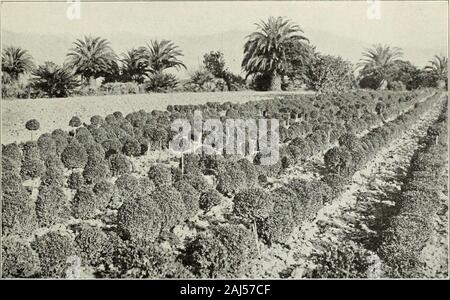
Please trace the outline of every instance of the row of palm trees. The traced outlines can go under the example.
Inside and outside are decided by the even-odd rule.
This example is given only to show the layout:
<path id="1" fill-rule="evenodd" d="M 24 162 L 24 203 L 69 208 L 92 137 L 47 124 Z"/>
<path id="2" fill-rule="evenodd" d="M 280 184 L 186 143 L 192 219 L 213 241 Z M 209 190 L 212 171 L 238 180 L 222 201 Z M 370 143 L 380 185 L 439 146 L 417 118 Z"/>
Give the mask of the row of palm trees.
<path id="1" fill-rule="evenodd" d="M 271 90 L 281 90 L 281 78 L 285 72 L 290 63 L 287 51 L 295 45 L 301 49 L 303 46 L 304 51 L 299 53 L 299 56 L 308 56 L 308 39 L 302 34 L 304 33 L 300 27 L 289 20 L 281 17 L 270 17 L 267 22 L 263 20 L 256 24 L 257 30 L 249 35 L 244 46 L 244 58 L 241 65 L 248 75 L 265 75 L 272 79 L 270 84 Z M 358 62 L 356 70 L 363 76 L 370 76 L 378 80 L 377 87 L 382 88 L 386 86 L 389 78 L 389 74 L 397 63 L 402 61 L 403 53 L 401 49 L 387 45 L 376 44 L 362 53 L 362 59 Z M 438 81 L 447 81 L 447 57 L 436 55 L 424 69 L 436 77 Z M 299 59 L 306 62 L 308 58 L 304 57 Z"/>
<path id="2" fill-rule="evenodd" d="M 115 54 L 107 40 L 100 37 L 85 36 L 83 39 L 78 39 L 74 42 L 74 46 L 68 52 L 66 61 L 61 68 L 67 73 L 68 70 L 72 70 L 73 74 L 80 75 L 83 82 L 91 85 L 95 85 L 96 79 L 100 77 L 110 78 L 114 81 L 133 81 L 141 84 L 145 79 L 155 74 L 161 73 L 165 70 L 171 68 L 186 68 L 183 62 L 178 58 L 184 55 L 173 42 L 166 40 L 156 40 L 152 41 L 145 47 L 134 48 L 127 51 L 120 58 Z M 19 76 L 26 73 L 30 73 L 36 76 L 41 74 L 45 66 L 50 66 L 54 70 L 55 64 L 46 63 L 36 69 L 31 56 L 25 49 L 10 46 L 2 51 L 2 74 L 12 80 L 18 80 Z"/>
<path id="3" fill-rule="evenodd" d="M 74 42 L 74 46 L 69 51 L 66 62 L 62 68 L 71 70 L 82 78 L 83 82 L 93 85 L 97 77 L 103 77 L 111 81 L 132 81 L 139 83 L 152 78 L 170 68 L 187 68 L 180 59 L 183 55 L 180 49 L 170 40 L 152 41 L 144 47 L 134 48 L 123 53 L 120 58 L 115 54 L 107 40 L 100 37 L 85 36 L 84 39 L 79 39 Z M 307 56 L 309 52 L 309 40 L 305 37 L 301 28 L 290 20 L 279 17 L 271 17 L 266 21 L 261 21 L 255 24 L 257 30 L 249 35 L 244 45 L 244 54 L 242 66 L 248 77 L 262 75 L 270 78 L 270 90 L 281 90 L 281 79 L 286 73 L 292 58 L 287 55 L 288 50 L 295 46 L 305 50 L 296 53 L 301 56 Z M 378 78 L 378 88 L 385 86 L 388 79 L 388 74 L 393 65 L 402 59 L 403 53 L 399 48 L 378 44 L 364 51 L 357 67 L 362 75 Z M 12 80 L 17 80 L 20 75 L 35 70 L 31 57 L 25 49 L 9 47 L 2 52 L 2 73 L 7 75 Z M 440 81 L 447 80 L 447 58 L 443 56 L 435 56 L 426 70 L 433 73 Z M 307 59 L 299 59 L 307 64 Z"/>

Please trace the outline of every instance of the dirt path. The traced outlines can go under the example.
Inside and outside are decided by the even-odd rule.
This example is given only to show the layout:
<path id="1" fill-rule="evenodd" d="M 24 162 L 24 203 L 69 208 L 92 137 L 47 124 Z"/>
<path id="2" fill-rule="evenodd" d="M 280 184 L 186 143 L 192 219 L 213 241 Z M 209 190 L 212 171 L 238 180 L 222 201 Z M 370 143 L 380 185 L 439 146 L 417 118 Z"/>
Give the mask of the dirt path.
<path id="1" fill-rule="evenodd" d="M 392 142 L 390 146 L 380 151 L 373 160 L 353 176 L 352 182 L 339 200 L 321 209 L 313 222 L 304 223 L 300 228 L 296 228 L 285 246 L 277 245 L 264 249 L 263 256 L 259 270 L 261 277 L 304 277 L 313 267 L 310 256 L 314 253 L 319 253 L 324 245 L 339 245 L 342 240 L 352 240 L 360 243 L 369 249 L 376 247 L 372 243 L 377 232 L 378 221 L 383 219 L 393 204 L 389 197 L 400 189 L 402 176 L 404 176 L 411 157 L 418 144 L 419 138 L 425 134 L 428 126 L 437 118 L 440 112 L 441 105 L 436 102 L 423 116 L 399 138 Z"/>

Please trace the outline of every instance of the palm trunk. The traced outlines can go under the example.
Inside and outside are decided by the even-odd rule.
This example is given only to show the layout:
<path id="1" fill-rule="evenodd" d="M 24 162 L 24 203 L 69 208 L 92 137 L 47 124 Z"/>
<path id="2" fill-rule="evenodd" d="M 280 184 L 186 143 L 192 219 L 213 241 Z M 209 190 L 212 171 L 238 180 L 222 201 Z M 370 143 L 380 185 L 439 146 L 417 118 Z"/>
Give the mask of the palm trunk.
<path id="1" fill-rule="evenodd" d="M 275 70 L 271 77 L 270 90 L 271 91 L 281 91 L 281 77 Z"/>

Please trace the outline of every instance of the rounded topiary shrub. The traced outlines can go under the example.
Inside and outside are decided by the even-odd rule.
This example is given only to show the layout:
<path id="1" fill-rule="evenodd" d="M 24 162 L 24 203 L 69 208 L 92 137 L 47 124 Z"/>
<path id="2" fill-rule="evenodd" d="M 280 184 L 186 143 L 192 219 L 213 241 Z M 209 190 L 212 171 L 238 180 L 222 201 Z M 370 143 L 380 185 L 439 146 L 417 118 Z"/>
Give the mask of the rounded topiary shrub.
<path id="1" fill-rule="evenodd" d="M 98 203 L 98 207 L 102 210 L 107 207 L 114 193 L 114 184 L 105 180 L 100 181 L 94 185 L 93 191 L 97 198 Z"/>
<path id="2" fill-rule="evenodd" d="M 84 145 L 88 158 L 99 160 L 100 160 L 104 159 L 106 154 L 104 149 L 101 144 L 94 142 Z"/>
<path id="3" fill-rule="evenodd" d="M 83 172 L 83 176 L 86 182 L 89 184 L 95 183 L 100 181 L 106 178 L 110 175 L 110 170 L 109 166 L 105 160 L 103 158 L 99 159 L 94 158 L 90 155 L 89 158 Z"/>
<path id="4" fill-rule="evenodd" d="M 89 187 L 85 186 L 78 190 L 77 191 L 72 201 L 72 210 L 74 218 L 87 219 L 91 219 L 98 215 L 101 212 L 98 210 L 102 209 L 102 208 L 94 192 Z"/>
<path id="5" fill-rule="evenodd" d="M 199 277 L 204 278 L 218 278 L 243 277 L 251 266 L 251 260 L 256 254 L 256 249 L 253 234 L 242 226 L 236 225 L 231 225 L 217 226 L 212 226 L 210 231 L 200 233 L 197 237 L 186 246 L 186 259 L 192 267 L 192 272 Z"/>
<path id="6" fill-rule="evenodd" d="M 118 176 L 129 173 L 131 172 L 132 168 L 131 162 L 129 160 L 125 155 L 121 154 L 114 154 L 109 157 L 109 163 L 111 171 L 113 176 Z"/>
<path id="7" fill-rule="evenodd" d="M 18 190 L 13 194 L 3 193 L 2 198 L 2 232 L 4 235 L 11 234 L 16 234 L 21 236 L 25 236 L 31 233 L 36 227 L 36 223 L 35 204 L 23 187 L 18 187 Z"/>
<path id="8" fill-rule="evenodd" d="M 295 223 L 294 222 L 293 213 L 290 199 L 282 193 L 277 193 L 276 191 L 271 193 L 270 197 L 271 197 L 273 204 L 273 209 L 268 217 L 258 221 L 257 224 L 258 233 L 266 243 L 270 244 L 277 243 L 284 243 L 288 238 L 294 228 Z"/>
<path id="9" fill-rule="evenodd" d="M 90 123 L 95 126 L 102 125 L 104 122 L 103 118 L 99 115 L 95 115 L 90 118 Z"/>
<path id="10" fill-rule="evenodd" d="M 273 209 L 273 203 L 271 198 L 269 194 L 264 190 L 255 188 L 250 188 L 252 189 L 247 189 L 240 192 L 234 197 L 233 202 L 234 203 L 233 210 L 234 214 L 240 217 L 251 221 L 262 220 L 268 217 L 271 213 Z"/>
<path id="11" fill-rule="evenodd" d="M 45 170 L 45 171 L 41 177 L 41 186 L 50 186 L 52 185 L 62 187 L 64 186 L 65 182 L 64 170 L 61 168 L 55 165 L 49 165 Z"/>
<path id="12" fill-rule="evenodd" d="M 41 186 L 39 190 L 38 196 L 36 202 L 36 213 L 39 225 L 42 227 L 50 226 L 54 224 L 61 223 L 69 218 L 69 202 L 67 197 L 62 188 L 58 186 L 54 185 L 48 186 Z"/>
<path id="13" fill-rule="evenodd" d="M 223 197 L 216 189 L 212 188 L 208 188 L 206 191 L 201 194 L 199 204 L 200 208 L 206 211 L 208 211 L 213 207 L 220 204 L 222 201 Z"/>
<path id="14" fill-rule="evenodd" d="M 51 135 L 53 139 L 55 142 L 57 155 L 59 155 L 60 156 L 64 149 L 67 147 L 68 143 L 68 133 L 60 129 L 56 129 L 58 130 L 54 130 Z"/>
<path id="15" fill-rule="evenodd" d="M 183 176 L 182 179 L 186 181 L 198 191 L 201 193 L 211 188 L 211 186 L 208 182 L 203 175 L 191 175 L 187 176 Z"/>
<path id="16" fill-rule="evenodd" d="M 187 216 L 186 207 L 182 198 L 181 194 L 177 190 L 170 186 L 161 186 L 151 193 L 151 197 L 155 202 L 158 206 L 161 211 L 162 215 L 162 230 L 170 230 L 175 226 L 186 220 Z"/>
<path id="17" fill-rule="evenodd" d="M 35 241 L 32 246 L 37 252 L 39 256 L 42 276 L 45 277 L 60 278 L 66 276 L 67 262 L 68 258 L 74 254 L 74 245 L 70 236 L 56 231 L 50 231 L 41 236 L 37 236 Z"/>
<path id="18" fill-rule="evenodd" d="M 148 172 L 148 176 L 150 180 L 152 180 L 157 187 L 171 185 L 172 182 L 171 171 L 169 168 L 162 165 L 152 165 L 149 170 Z"/>
<path id="19" fill-rule="evenodd" d="M 118 138 L 110 138 L 108 139 L 103 141 L 101 144 L 105 151 L 106 157 L 108 157 L 112 155 L 121 153 L 122 145 L 122 144 Z"/>
<path id="20" fill-rule="evenodd" d="M 38 130 L 40 128 L 40 124 L 38 120 L 34 119 L 30 119 L 32 120 L 27 121 L 25 125 L 25 127 L 27 130 L 34 131 Z"/>
<path id="21" fill-rule="evenodd" d="M 21 165 L 20 161 L 16 161 L 6 156 L 2 156 L 2 174 L 5 173 L 11 172 L 17 174 L 19 174 Z"/>
<path id="22" fill-rule="evenodd" d="M 25 158 L 32 159 L 40 159 L 40 156 L 39 147 L 36 141 L 27 141 L 26 143 L 22 144 L 23 159 L 27 159 Z"/>
<path id="23" fill-rule="evenodd" d="M 76 171 L 77 172 L 73 171 L 69 176 L 67 180 L 67 186 L 71 189 L 77 190 L 78 189 L 82 187 L 85 183 L 84 176 L 83 178 L 82 172 Z"/>
<path id="24" fill-rule="evenodd" d="M 80 127 L 76 129 L 75 137 L 81 144 L 86 145 L 92 143 L 96 142 L 95 141 L 89 130 L 85 127 Z"/>
<path id="25" fill-rule="evenodd" d="M 82 125 L 82 123 L 79 117 L 78 116 L 74 116 L 70 119 L 69 124 L 69 126 L 72 127 L 78 127 Z"/>
<path id="26" fill-rule="evenodd" d="M 239 192 L 239 190 L 243 189 L 247 187 L 246 182 L 246 175 L 243 171 L 239 169 L 239 167 L 236 163 L 228 162 L 219 167 L 218 172 L 218 177 L 217 190 L 223 194 L 228 196 L 232 196 Z"/>
<path id="27" fill-rule="evenodd" d="M 108 238 L 101 228 L 96 226 L 92 226 L 87 224 L 82 224 L 78 230 L 78 234 L 76 235 L 75 240 L 76 247 L 81 257 L 82 263 L 85 265 L 97 267 L 101 263 L 102 255 L 108 250 L 104 249 L 108 246 Z"/>
<path id="28" fill-rule="evenodd" d="M 4 146 L 2 144 L 2 157 L 7 157 L 14 161 L 19 163 L 22 159 L 22 154 L 20 150 L 20 149 L 16 143 L 11 143 Z"/>
<path id="29" fill-rule="evenodd" d="M 14 238 L 7 238 L 2 240 L 2 278 L 29 278 L 35 276 L 39 273 L 40 265 L 39 258 L 37 254 L 26 241 Z"/>
<path id="30" fill-rule="evenodd" d="M 26 157 L 22 162 L 20 173 L 23 179 L 25 180 L 29 179 L 33 179 L 39 177 L 44 173 L 45 167 L 43 161 L 37 158 L 30 158 Z"/>
<path id="31" fill-rule="evenodd" d="M 96 142 L 98 143 L 102 143 L 102 142 L 107 140 L 108 138 L 108 134 L 104 127 L 98 127 L 100 128 L 95 128 L 91 130 L 91 134 Z"/>
<path id="32" fill-rule="evenodd" d="M 142 240 L 151 242 L 155 240 L 160 234 L 162 218 L 163 218 L 162 213 L 157 204 L 153 200 L 152 198 L 148 197 L 137 196 L 137 197 L 124 202 L 118 211 L 117 220 L 118 229 L 121 230 L 126 238 L 134 240 Z"/>
<path id="33" fill-rule="evenodd" d="M 87 162 L 88 158 L 88 156 L 84 146 L 75 140 L 73 140 L 64 150 L 61 155 L 61 159 L 65 167 L 69 169 L 78 168 L 84 168 Z"/>
<path id="34" fill-rule="evenodd" d="M 46 157 L 50 156 L 57 155 L 57 149 L 55 140 L 54 140 L 50 134 L 43 134 L 38 138 L 37 143 L 39 148 L 40 156 L 42 159 L 46 159 Z"/>
<path id="35" fill-rule="evenodd" d="M 141 154 L 141 146 L 140 142 L 136 139 L 132 138 L 128 138 L 125 142 L 123 146 L 122 151 L 125 155 L 130 156 L 140 156 Z"/>
<path id="36" fill-rule="evenodd" d="M 17 172 L 13 172 L 7 171 L 4 169 L 2 169 L 2 176 L 1 180 L 2 184 L 2 194 L 14 195 L 21 192 L 25 190 L 22 184 L 22 179 L 18 173 Z"/>
<path id="37" fill-rule="evenodd" d="M 173 185 L 175 189 L 181 193 L 186 209 L 187 218 L 190 218 L 194 216 L 198 213 L 199 207 L 199 203 L 200 193 L 193 187 L 190 184 L 183 180 L 177 182 Z"/>

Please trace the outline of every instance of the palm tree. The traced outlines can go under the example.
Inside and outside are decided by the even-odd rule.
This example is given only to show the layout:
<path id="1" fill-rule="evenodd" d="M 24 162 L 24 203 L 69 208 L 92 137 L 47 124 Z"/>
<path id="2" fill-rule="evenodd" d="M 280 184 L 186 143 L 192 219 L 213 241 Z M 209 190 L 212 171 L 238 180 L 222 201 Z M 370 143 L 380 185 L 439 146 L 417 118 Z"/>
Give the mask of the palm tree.
<path id="1" fill-rule="evenodd" d="M 10 46 L 3 50 L 2 55 L 2 72 L 5 72 L 10 79 L 16 81 L 20 75 L 32 71 L 34 67 L 33 59 L 31 55 L 27 51 L 19 47 Z"/>
<path id="2" fill-rule="evenodd" d="M 160 73 L 169 68 L 173 67 L 177 69 L 182 68 L 182 67 L 186 69 L 186 67 L 182 61 L 177 58 L 183 55 L 180 49 L 169 40 L 164 40 L 160 41 L 156 40 L 151 42 L 149 46 L 148 43 L 146 48 L 140 48 L 142 58 L 146 61 L 147 67 L 147 71 L 150 75 L 153 74 Z"/>
<path id="3" fill-rule="evenodd" d="M 61 67 L 52 62 L 46 62 L 40 66 L 32 72 L 35 77 L 32 81 L 33 88 L 37 90 L 41 95 L 51 98 L 56 97 L 66 97 L 71 95 L 75 88 L 79 86 L 79 83 L 76 75 L 71 68 L 66 65 Z"/>
<path id="4" fill-rule="evenodd" d="M 303 32 L 299 26 L 287 19 L 270 17 L 267 22 L 261 21 L 255 24 L 258 30 L 249 35 L 244 46 L 244 58 L 242 62 L 242 68 L 247 72 L 247 77 L 251 75 L 261 75 L 270 77 L 271 82 L 270 86 L 270 90 L 281 90 L 281 79 L 288 65 L 288 61 L 286 57 L 287 44 L 294 42 L 308 41 L 308 39 L 302 35 Z"/>
<path id="5" fill-rule="evenodd" d="M 144 81 L 144 77 L 147 71 L 148 64 L 144 54 L 145 53 L 144 48 L 134 49 L 134 48 L 130 50 L 129 49 L 126 53 L 122 53 L 123 59 L 121 59 L 122 65 L 122 70 L 123 76 L 126 81 L 134 81 L 138 83 L 142 83 Z"/>
<path id="6" fill-rule="evenodd" d="M 100 37 L 85 36 L 84 39 L 77 39 L 74 43 L 74 47 L 70 49 L 67 55 L 68 61 L 68 65 L 75 68 L 77 74 L 81 74 L 82 78 L 83 79 L 88 81 L 90 85 L 95 85 L 95 79 L 105 74 L 110 69 L 112 64 L 116 61 L 117 57 L 110 46 L 110 44 L 107 40 Z"/>
<path id="7" fill-rule="evenodd" d="M 391 69 L 401 58 L 403 54 L 402 49 L 395 47 L 391 47 L 387 45 L 375 44 L 370 48 L 366 49 L 362 54 L 363 57 L 357 65 L 357 66 L 362 68 L 360 72 L 360 77 L 370 77 L 374 78 L 377 82 L 377 88 L 381 88 L 387 85 L 388 78 L 388 74 Z"/>
<path id="8" fill-rule="evenodd" d="M 433 73 L 436 77 L 439 82 L 437 86 L 442 85 L 447 82 L 448 74 L 448 61 L 447 57 L 443 56 L 435 55 L 432 60 L 429 61 L 430 65 L 425 66 L 425 70 Z"/>

